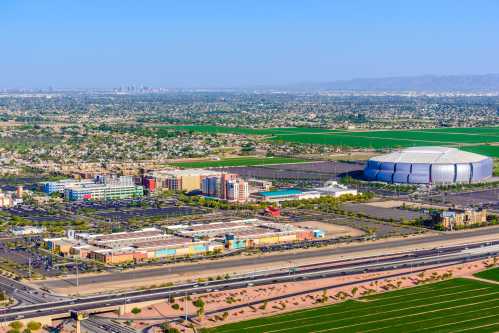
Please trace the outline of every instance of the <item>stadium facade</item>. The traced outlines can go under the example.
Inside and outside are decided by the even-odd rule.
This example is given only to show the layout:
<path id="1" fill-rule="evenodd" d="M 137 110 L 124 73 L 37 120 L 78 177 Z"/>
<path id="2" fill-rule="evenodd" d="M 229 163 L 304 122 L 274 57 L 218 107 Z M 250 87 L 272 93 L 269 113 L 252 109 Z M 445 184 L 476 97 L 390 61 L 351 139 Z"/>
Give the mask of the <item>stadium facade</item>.
<path id="1" fill-rule="evenodd" d="M 424 184 L 439 184 L 472 183 L 479 182 L 492 176 L 493 166 L 493 162 L 491 158 L 478 154 L 462 151 L 455 148 L 441 147 L 414 147 L 375 157 L 369 159 L 364 171 L 364 175 L 367 180 L 374 180 L 395 183 Z"/>

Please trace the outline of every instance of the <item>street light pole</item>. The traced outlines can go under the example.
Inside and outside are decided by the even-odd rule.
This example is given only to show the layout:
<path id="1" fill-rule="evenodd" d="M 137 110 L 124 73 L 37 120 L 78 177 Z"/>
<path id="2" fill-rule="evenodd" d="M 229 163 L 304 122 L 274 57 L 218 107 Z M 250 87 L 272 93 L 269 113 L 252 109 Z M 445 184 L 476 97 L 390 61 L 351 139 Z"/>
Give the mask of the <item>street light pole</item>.
<path id="1" fill-rule="evenodd" d="M 187 292 L 185 292 L 184 302 L 185 314 L 185 321 L 189 320 L 188 319 L 188 311 L 187 306 L 188 308 L 187 296 Z"/>
<path id="2" fill-rule="evenodd" d="M 76 271 L 76 285 L 77 291 L 78 293 L 79 285 L 79 270 L 77 257 L 75 257 Z"/>

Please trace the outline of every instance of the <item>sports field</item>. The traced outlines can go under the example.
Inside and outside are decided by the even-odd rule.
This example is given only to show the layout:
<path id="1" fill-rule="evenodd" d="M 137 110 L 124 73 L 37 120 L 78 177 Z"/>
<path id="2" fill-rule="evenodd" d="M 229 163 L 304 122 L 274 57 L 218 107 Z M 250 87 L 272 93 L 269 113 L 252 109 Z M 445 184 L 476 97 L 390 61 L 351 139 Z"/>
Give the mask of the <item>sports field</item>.
<path id="1" fill-rule="evenodd" d="M 474 274 L 477 277 L 485 279 L 499 282 L 499 267 L 494 268 L 488 269 L 478 273 Z"/>
<path id="2" fill-rule="evenodd" d="M 242 166 L 252 166 L 274 164 L 293 163 L 304 162 L 305 160 L 296 158 L 278 157 L 237 157 L 235 158 L 230 158 L 218 160 L 212 160 L 193 162 L 185 162 L 171 163 L 171 165 L 186 168 L 194 168 L 217 167 Z"/>
<path id="3" fill-rule="evenodd" d="M 242 332 L 255 333 L 280 333 L 373 332 L 426 332 L 430 333 L 443 332 L 499 332 L 499 285 L 466 279 L 453 279 L 442 282 L 365 297 L 357 301 L 350 301 L 328 306 L 293 312 L 286 314 L 230 324 L 213 328 L 208 332 L 217 333 L 238 333 Z"/>
<path id="4" fill-rule="evenodd" d="M 496 147 L 484 145 L 494 143 L 499 143 L 499 127 L 475 128 L 447 128 L 412 130 L 380 130 L 360 131 L 332 130 L 317 128 L 268 128 L 262 129 L 200 125 L 188 125 L 184 126 L 170 126 L 175 129 L 206 133 L 229 133 L 249 135 L 261 135 L 272 141 L 292 142 L 306 144 L 318 144 L 340 146 L 355 148 L 367 148 L 376 149 L 421 146 L 463 146 L 470 145 L 469 151 L 482 152 L 487 155 L 494 157 L 499 154 Z"/>

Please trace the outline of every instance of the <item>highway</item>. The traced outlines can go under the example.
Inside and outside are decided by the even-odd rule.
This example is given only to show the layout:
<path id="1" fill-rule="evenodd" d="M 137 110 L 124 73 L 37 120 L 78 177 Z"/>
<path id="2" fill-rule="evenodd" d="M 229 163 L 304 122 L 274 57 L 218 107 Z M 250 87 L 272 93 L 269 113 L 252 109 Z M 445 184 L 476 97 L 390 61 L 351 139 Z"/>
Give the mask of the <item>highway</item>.
<path id="1" fill-rule="evenodd" d="M 117 323 L 112 320 L 108 319 L 100 318 L 91 316 L 87 319 L 81 321 L 81 331 L 84 333 L 136 333 L 137 331 L 133 329 L 122 324 Z"/>
<path id="2" fill-rule="evenodd" d="M 393 248 L 404 246 L 412 246 L 417 245 L 423 247 L 428 243 L 453 240 L 466 242 L 466 239 L 479 236 L 485 236 L 496 235 L 499 240 L 499 227 L 483 228 L 465 232 L 451 233 L 444 233 L 422 237 L 406 238 L 397 240 L 362 243 L 355 245 L 332 248 L 316 249 L 316 250 L 259 256 L 243 257 L 237 259 L 204 261 L 197 263 L 175 266 L 171 266 L 157 267 L 149 269 L 133 270 L 122 272 L 115 272 L 106 274 L 90 276 L 80 276 L 79 281 L 80 286 L 112 282 L 129 281 L 135 279 L 161 277 L 169 275 L 192 273 L 209 270 L 219 270 L 222 272 L 226 272 L 235 267 L 241 267 L 247 265 L 253 265 L 270 264 L 280 262 L 287 262 L 300 259 L 317 258 L 325 257 L 334 255 L 338 256 L 360 252 L 375 250 L 384 250 L 388 253 L 391 253 Z M 42 284 L 50 289 L 71 286 L 76 286 L 76 279 L 72 277 L 67 279 L 46 281 Z"/>
<path id="3" fill-rule="evenodd" d="M 46 303 L 51 301 L 62 300 L 67 300 L 67 298 L 55 296 L 46 292 L 27 286 L 20 282 L 1 276 L 0 277 L 0 288 L 6 292 L 10 296 L 17 300 L 19 305 L 29 304 L 33 304 Z"/>
<path id="4" fill-rule="evenodd" d="M 436 265 L 447 265 L 458 264 L 499 255 L 499 240 L 491 242 L 487 242 L 456 246 L 444 247 L 436 249 L 373 257 L 360 260 L 346 260 L 323 263 L 319 265 L 312 265 L 298 266 L 291 270 L 278 270 L 264 271 L 254 274 L 237 276 L 227 279 L 203 282 L 199 284 L 193 283 L 157 289 L 135 291 L 123 293 L 101 295 L 75 299 L 74 300 L 24 306 L 0 311 L 0 321 L 10 321 L 23 318 L 32 318 L 41 316 L 67 313 L 71 310 L 84 311 L 105 307 L 109 307 L 138 302 L 165 299 L 171 296 L 175 297 L 209 292 L 217 290 L 226 290 L 244 287 L 251 285 L 263 285 L 281 282 L 349 275 L 365 272 L 373 272 L 390 271 L 395 269 L 408 268 L 414 269 Z"/>

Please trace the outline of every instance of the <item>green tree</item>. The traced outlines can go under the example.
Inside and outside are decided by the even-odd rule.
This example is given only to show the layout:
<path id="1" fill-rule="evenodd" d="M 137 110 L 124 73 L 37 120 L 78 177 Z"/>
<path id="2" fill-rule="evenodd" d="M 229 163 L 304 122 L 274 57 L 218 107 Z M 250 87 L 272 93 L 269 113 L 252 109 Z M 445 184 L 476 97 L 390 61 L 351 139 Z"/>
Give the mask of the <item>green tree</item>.
<path id="1" fill-rule="evenodd" d="M 140 308 L 134 307 L 131 311 L 134 315 L 138 315 L 137 314 L 141 313 L 141 309 Z"/>
<path id="2" fill-rule="evenodd" d="M 31 330 L 32 331 L 36 331 L 42 328 L 40 327 L 42 326 L 40 322 L 32 321 L 31 321 L 27 324 L 27 328 Z"/>
<path id="3" fill-rule="evenodd" d="M 18 321 L 15 321 L 9 324 L 9 325 L 12 329 L 17 330 L 19 330 L 24 326 L 22 322 Z"/>

